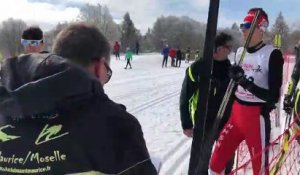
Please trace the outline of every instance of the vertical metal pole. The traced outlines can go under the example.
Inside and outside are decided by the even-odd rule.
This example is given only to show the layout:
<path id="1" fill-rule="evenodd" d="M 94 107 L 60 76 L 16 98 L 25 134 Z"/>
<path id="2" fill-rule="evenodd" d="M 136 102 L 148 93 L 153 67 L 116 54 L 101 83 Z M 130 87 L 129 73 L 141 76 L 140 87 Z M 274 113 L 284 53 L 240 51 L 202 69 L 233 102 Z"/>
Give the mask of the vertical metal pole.
<path id="1" fill-rule="evenodd" d="M 210 77 L 212 71 L 213 61 L 212 57 L 213 57 L 214 42 L 216 34 L 219 8 L 220 0 L 210 0 L 209 10 L 208 15 L 205 41 L 203 58 L 206 63 L 205 69 L 206 68 L 204 77 L 206 77 L 199 82 L 199 91 L 201 94 L 200 96 L 199 94 L 197 113 L 196 115 L 198 116 L 194 128 L 194 133 L 191 151 L 190 161 L 189 168 L 189 175 L 193 175 L 197 173 L 199 166 L 198 167 L 199 161 L 199 157 L 202 143 L 205 138 L 205 134 L 209 134 L 204 132 L 206 127 L 207 113 L 208 104 L 210 87 L 211 86 Z"/>

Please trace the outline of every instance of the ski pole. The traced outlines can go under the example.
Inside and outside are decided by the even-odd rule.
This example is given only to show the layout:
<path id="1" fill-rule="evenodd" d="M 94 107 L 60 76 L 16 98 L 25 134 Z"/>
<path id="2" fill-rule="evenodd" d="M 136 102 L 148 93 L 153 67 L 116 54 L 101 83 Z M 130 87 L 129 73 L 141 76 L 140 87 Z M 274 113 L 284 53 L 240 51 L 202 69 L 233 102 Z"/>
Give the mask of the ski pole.
<path id="1" fill-rule="evenodd" d="M 252 22 L 249 34 L 244 45 L 242 53 L 238 63 L 238 66 L 240 66 L 244 59 L 246 54 L 246 48 L 248 47 L 252 37 L 255 29 L 257 25 L 260 13 L 262 13 L 261 12 L 260 8 L 255 14 L 255 17 L 253 22 Z M 228 86 L 224 96 L 220 107 L 217 114 L 217 118 L 220 119 L 222 118 L 228 103 L 229 99 L 236 84 L 232 79 L 231 79 Z"/>

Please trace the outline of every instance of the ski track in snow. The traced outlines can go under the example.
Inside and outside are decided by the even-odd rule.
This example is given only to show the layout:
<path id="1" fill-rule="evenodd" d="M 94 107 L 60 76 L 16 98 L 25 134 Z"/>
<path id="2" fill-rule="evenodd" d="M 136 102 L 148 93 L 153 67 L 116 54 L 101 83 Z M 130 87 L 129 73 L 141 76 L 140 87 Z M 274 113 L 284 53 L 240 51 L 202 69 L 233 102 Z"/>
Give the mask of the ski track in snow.
<path id="1" fill-rule="evenodd" d="M 170 67 L 161 69 L 162 56 L 158 54 L 151 54 L 149 55 L 145 55 L 134 57 L 132 63 L 133 69 L 124 70 L 122 66 L 126 65 L 125 64 L 121 57 L 121 61 L 112 60 L 111 66 L 114 72 L 113 74 L 112 81 L 106 85 L 105 90 L 111 99 L 118 103 L 122 103 L 127 107 L 127 111 L 135 116 L 139 121 L 143 129 L 144 136 L 150 155 L 160 159 L 162 163 L 161 168 L 160 175 L 169 175 L 182 174 L 182 169 L 186 169 L 188 163 L 191 143 L 191 139 L 184 136 L 182 132 L 179 114 L 179 97 L 182 83 L 186 68 L 189 64 L 182 63 L 182 68 L 176 68 Z"/>
<path id="2" fill-rule="evenodd" d="M 148 92 L 152 90 L 154 88 L 152 87 L 148 87 L 146 88 L 141 88 L 136 90 L 130 91 L 127 92 L 121 95 L 112 96 L 111 98 L 115 100 L 119 100 L 125 98 L 135 95 L 140 95 L 144 96 L 143 92 L 144 94 L 144 92 Z M 170 86 L 177 85 L 177 82 L 167 82 L 169 83 L 165 83 L 161 86 L 159 87 L 162 88 Z"/>
<path id="3" fill-rule="evenodd" d="M 177 90 L 177 91 L 170 93 L 154 99 L 147 102 L 128 111 L 131 113 L 135 114 L 141 111 L 148 109 L 153 106 L 155 105 L 159 105 L 157 104 L 162 103 L 169 99 L 174 97 L 178 97 L 178 96 L 180 92 L 180 91 Z"/>
<path id="4" fill-rule="evenodd" d="M 150 75 L 140 76 L 132 78 L 128 78 L 120 81 L 115 82 L 114 81 L 111 85 L 115 86 L 120 85 L 131 83 L 134 83 L 140 81 L 148 81 L 155 80 L 159 78 L 166 77 L 168 77 L 177 73 L 163 73 L 165 74 L 155 75 Z"/>
<path id="5" fill-rule="evenodd" d="M 186 168 L 188 164 L 187 164 L 189 160 L 189 156 L 191 148 L 191 139 L 183 138 L 185 139 L 180 140 L 180 143 L 175 146 L 162 160 L 163 163 L 161 169 L 160 174 L 162 175 L 167 174 L 165 175 L 178 174 L 183 174 L 182 169 Z"/>

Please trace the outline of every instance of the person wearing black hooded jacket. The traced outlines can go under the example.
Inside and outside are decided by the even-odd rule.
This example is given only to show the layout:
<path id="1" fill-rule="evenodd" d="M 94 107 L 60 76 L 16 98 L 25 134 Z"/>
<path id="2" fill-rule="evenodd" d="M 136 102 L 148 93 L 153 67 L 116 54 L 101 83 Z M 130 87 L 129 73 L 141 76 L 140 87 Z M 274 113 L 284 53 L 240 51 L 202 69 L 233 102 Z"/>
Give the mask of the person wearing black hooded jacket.
<path id="1" fill-rule="evenodd" d="M 222 32 L 216 36 L 215 43 L 215 47 L 213 57 L 213 68 L 211 77 L 212 83 L 211 89 L 209 95 L 210 101 L 208 105 L 208 110 L 207 119 L 205 122 L 202 113 L 197 115 L 197 105 L 199 96 L 203 95 L 199 82 L 205 80 L 204 73 L 205 67 L 207 63 L 205 59 L 201 59 L 194 62 L 191 66 L 187 68 L 185 77 L 182 86 L 180 97 L 180 112 L 181 122 L 184 134 L 188 137 L 193 137 L 193 142 L 192 146 L 196 148 L 192 150 L 201 150 L 200 145 L 196 145 L 195 139 L 200 139 L 192 136 L 196 133 L 199 137 L 204 131 L 206 138 L 212 132 L 213 124 L 225 93 L 230 79 L 229 80 L 228 72 L 231 64 L 228 58 L 228 54 L 230 53 L 232 45 L 232 36 Z M 209 158 L 205 162 L 205 166 L 199 167 L 199 172 L 203 175 L 208 174 Z M 219 130 L 220 132 L 228 119 L 230 114 L 230 110 L 226 110 L 226 112 L 222 120 Z M 196 120 L 200 120 L 203 125 L 204 121 L 207 125 L 204 127 L 195 127 Z M 228 166 L 225 173 L 229 173 L 232 168 L 233 164 L 233 159 L 232 162 L 228 164 Z M 191 158 L 199 155 L 191 151 Z M 189 170 L 189 174 L 194 174 L 193 170 Z M 190 161 L 190 167 L 194 162 Z M 210 145 L 212 150 L 213 145 Z"/>
<path id="2" fill-rule="evenodd" d="M 49 174 L 53 175 L 72 174 L 80 174 L 84 175 L 99 174 L 144 175 L 155 175 L 157 172 L 150 159 L 143 136 L 141 127 L 136 118 L 127 112 L 124 106 L 115 103 L 104 93 L 103 85 L 108 82 L 112 72 L 109 67 L 109 55 L 110 51 L 108 42 L 96 27 L 81 23 L 73 24 L 66 28 L 59 34 L 54 47 L 55 54 L 27 54 L 14 58 L 6 59 L 1 70 L 0 103 L 0 174 Z M 71 58 L 71 62 L 61 56 Z M 82 42 L 74 42 L 76 39 Z"/>

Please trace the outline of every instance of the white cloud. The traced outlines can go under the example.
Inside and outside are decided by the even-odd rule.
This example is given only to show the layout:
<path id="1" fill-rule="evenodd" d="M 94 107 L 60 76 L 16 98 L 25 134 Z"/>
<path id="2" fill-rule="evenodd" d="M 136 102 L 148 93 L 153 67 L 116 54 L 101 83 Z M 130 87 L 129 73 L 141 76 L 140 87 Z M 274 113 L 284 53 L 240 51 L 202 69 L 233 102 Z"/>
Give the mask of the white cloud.
<path id="1" fill-rule="evenodd" d="M 37 2 L 32 2 L 30 3 L 25 0 L 8 0 L 6 1 L 1 3 L 0 8 L 0 21 L 2 21 L 8 19 L 8 18 L 21 19 L 28 23 L 29 24 L 34 24 L 39 25 L 40 23 L 43 24 L 49 24 L 47 25 L 41 25 L 41 27 L 44 26 L 53 27 L 56 23 L 64 21 L 70 21 L 74 20 L 78 16 L 79 12 L 78 8 L 59 8 L 53 5 L 53 4 Z M 44 29 L 45 30 L 50 29 L 48 28 Z"/>
<path id="2" fill-rule="evenodd" d="M 206 22 L 209 0 L 194 0 L 190 1 L 182 0 L 170 0 L 168 1 L 154 0 L 84 0 L 33 0 L 5 0 L 0 7 L 0 22 L 9 18 L 21 19 L 25 21 L 26 23 L 39 25 L 44 30 L 48 30 L 55 26 L 59 22 L 75 20 L 78 17 L 80 10 L 77 8 L 86 3 L 94 4 L 99 3 L 103 5 L 107 5 L 114 19 L 117 23 L 121 22 L 125 13 L 129 12 L 132 19 L 135 25 L 142 33 L 146 32 L 148 28 L 152 28 L 154 23 L 158 17 L 170 15 L 182 16 L 183 15 L 191 17 L 199 21 Z M 220 22 L 229 23 L 229 22 L 221 18 Z"/>
<path id="3" fill-rule="evenodd" d="M 208 8 L 209 4 L 210 1 L 208 0 L 194 0 L 189 3 L 191 3 L 197 8 Z"/>
<path id="4" fill-rule="evenodd" d="M 97 0 L 71 0 L 67 1 L 47 0 L 5 0 L 0 6 L 0 22 L 9 18 L 20 19 L 24 20 L 26 23 L 40 25 L 44 30 L 48 30 L 52 27 L 59 22 L 75 20 L 79 14 L 80 10 L 76 7 L 76 2 L 78 5 L 86 3 L 94 4 L 99 3 L 103 5 L 107 5 L 115 21 L 120 23 L 123 19 L 124 14 L 128 11 L 136 27 L 142 31 L 142 33 L 147 30 L 147 28 L 152 26 L 157 17 L 161 16 L 164 12 L 160 4 L 159 0 L 143 0 L 139 1 L 133 0 L 105 0 L 101 1 Z M 75 6 L 68 7 L 70 4 L 75 5 Z"/>

